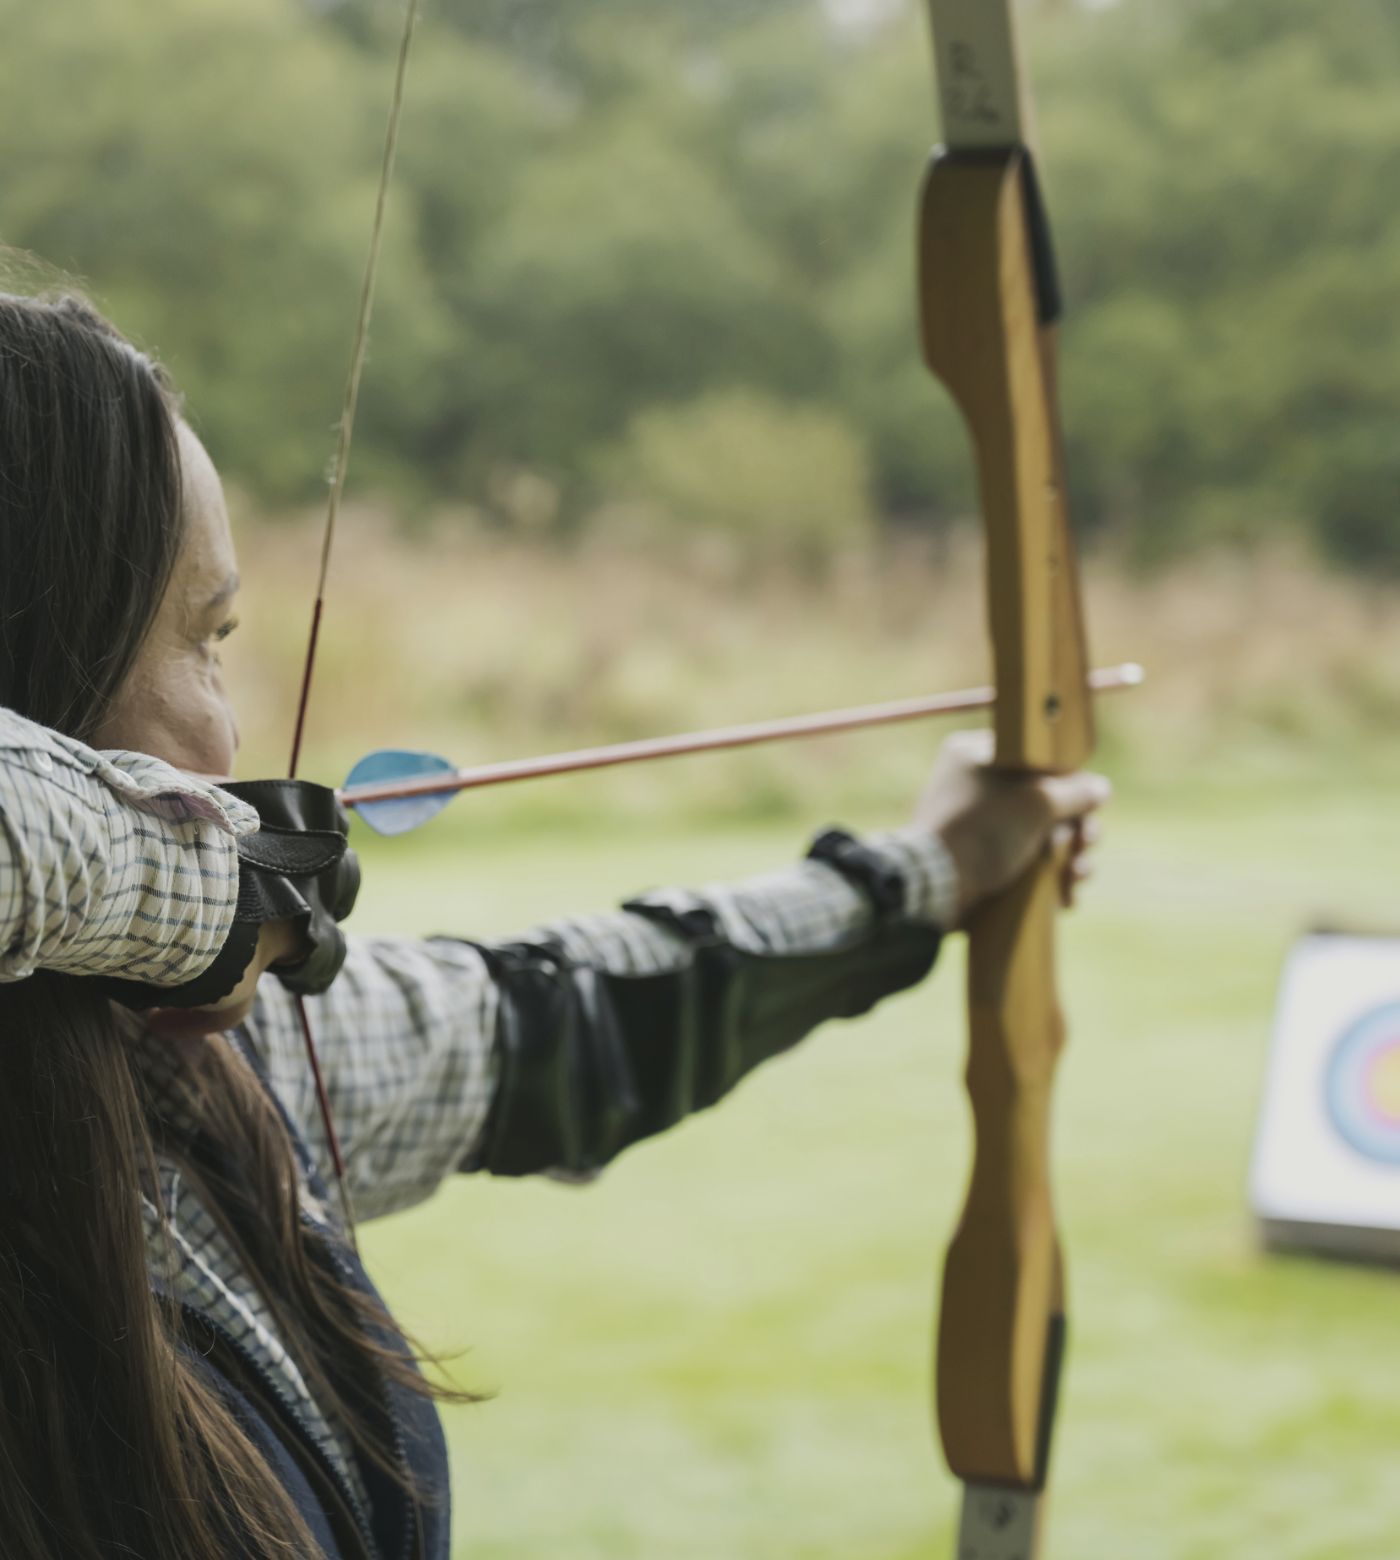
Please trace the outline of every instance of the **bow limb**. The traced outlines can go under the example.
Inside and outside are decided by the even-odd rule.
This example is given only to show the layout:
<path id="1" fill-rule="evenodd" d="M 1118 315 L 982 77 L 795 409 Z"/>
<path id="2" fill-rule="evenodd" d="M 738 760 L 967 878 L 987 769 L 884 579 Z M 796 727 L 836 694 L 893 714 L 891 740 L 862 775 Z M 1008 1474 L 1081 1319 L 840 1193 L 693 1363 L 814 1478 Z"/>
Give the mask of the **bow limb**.
<path id="1" fill-rule="evenodd" d="M 1012 0 L 930 0 L 948 145 L 936 152 L 925 180 L 919 230 L 922 343 L 926 360 L 960 406 L 975 448 L 986 541 L 987 594 L 996 684 L 995 767 L 1011 773 L 1053 773 L 1082 766 L 1094 744 L 1084 635 L 1067 513 L 1055 365 L 1057 294 L 1047 226 L 1025 135 L 1030 116 L 1018 66 Z M 1052 1202 L 1049 1148 L 1051 1085 L 1065 1035 L 1055 980 L 1054 934 L 1059 864 L 1048 857 L 975 916 L 969 928 L 969 1090 L 975 1129 L 974 1162 L 964 1212 L 947 1254 L 937 1346 L 936 1404 L 949 1467 L 967 1486 L 957 1553 L 966 1560 L 1027 1560 L 1040 1552 L 1041 1510 L 1065 1327 L 1063 1264 Z"/>

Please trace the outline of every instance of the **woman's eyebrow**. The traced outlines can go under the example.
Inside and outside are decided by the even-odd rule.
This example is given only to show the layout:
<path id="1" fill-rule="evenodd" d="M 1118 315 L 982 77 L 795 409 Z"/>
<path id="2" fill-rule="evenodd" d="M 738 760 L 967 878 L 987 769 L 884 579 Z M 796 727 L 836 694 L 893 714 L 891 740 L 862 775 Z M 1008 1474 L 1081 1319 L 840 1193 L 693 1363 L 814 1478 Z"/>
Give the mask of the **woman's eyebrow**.
<path id="1" fill-rule="evenodd" d="M 240 581 L 238 573 L 234 570 L 227 577 L 217 591 L 212 594 L 205 603 L 203 610 L 207 612 L 212 612 L 222 607 L 233 598 L 240 586 Z"/>

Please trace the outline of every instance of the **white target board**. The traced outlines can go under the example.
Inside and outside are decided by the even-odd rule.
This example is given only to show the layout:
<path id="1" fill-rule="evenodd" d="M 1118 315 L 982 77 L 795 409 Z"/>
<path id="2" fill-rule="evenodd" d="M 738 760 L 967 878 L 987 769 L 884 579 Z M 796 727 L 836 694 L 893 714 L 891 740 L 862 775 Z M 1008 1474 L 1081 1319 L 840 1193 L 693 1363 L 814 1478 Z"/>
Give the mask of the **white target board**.
<path id="1" fill-rule="evenodd" d="M 1301 939 L 1291 951 L 1282 978 L 1250 1178 L 1251 1203 L 1268 1245 L 1301 1247 L 1355 1257 L 1400 1260 L 1400 938 L 1316 932 Z"/>

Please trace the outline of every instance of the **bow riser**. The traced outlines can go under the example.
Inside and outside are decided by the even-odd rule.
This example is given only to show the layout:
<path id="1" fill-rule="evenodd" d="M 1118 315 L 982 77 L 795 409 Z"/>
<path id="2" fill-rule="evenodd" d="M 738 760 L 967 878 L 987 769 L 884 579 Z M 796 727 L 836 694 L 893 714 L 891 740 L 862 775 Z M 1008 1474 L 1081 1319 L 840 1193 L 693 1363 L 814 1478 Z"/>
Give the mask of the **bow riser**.
<path id="1" fill-rule="evenodd" d="M 1054 929 L 1061 864 L 1047 856 L 1008 891 L 979 911 L 969 926 L 969 1047 L 967 1082 L 975 1129 L 974 1161 L 966 1204 L 946 1260 L 937 1345 L 936 1406 L 947 1463 L 967 1487 L 958 1554 L 983 1560 L 1028 1560 L 1040 1550 L 1041 1507 L 1065 1329 L 1064 1275 L 1051 1192 L 1049 1148 L 1052 1082 L 1065 1035 L 1055 981 Z M 1027 152 L 1011 147 L 936 155 L 925 179 L 919 225 L 921 340 L 927 364 L 959 404 L 975 447 L 986 540 L 987 591 L 996 683 L 995 767 L 1010 772 L 1062 772 L 1082 766 L 1094 745 L 1086 657 L 1065 491 L 1055 369 L 1055 286 L 1044 220 Z"/>

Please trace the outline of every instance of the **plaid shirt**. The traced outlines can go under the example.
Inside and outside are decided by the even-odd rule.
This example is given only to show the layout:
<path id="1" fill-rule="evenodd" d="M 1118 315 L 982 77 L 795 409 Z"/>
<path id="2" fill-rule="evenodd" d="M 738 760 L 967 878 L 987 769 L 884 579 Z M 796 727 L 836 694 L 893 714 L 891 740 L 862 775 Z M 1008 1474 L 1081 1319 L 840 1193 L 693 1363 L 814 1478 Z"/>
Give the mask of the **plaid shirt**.
<path id="1" fill-rule="evenodd" d="M 202 972 L 221 948 L 232 925 L 238 882 L 236 837 L 257 829 L 258 817 L 249 805 L 141 754 L 102 755 L 0 708 L 0 981 L 20 981 L 41 967 L 76 974 L 121 974 L 160 985 L 176 985 Z"/>
<path id="2" fill-rule="evenodd" d="M 0 712 L 0 979 L 19 980 L 40 966 L 80 973 L 122 973 L 171 985 L 193 977 L 211 961 L 230 925 L 237 883 L 236 836 L 257 826 L 247 807 L 138 754 L 99 754 Z M 472 1166 L 493 1097 L 498 993 L 480 950 L 448 939 L 351 939 L 345 966 L 330 991 L 308 1003 L 358 1215 L 370 1219 L 420 1202 L 453 1173 Z M 317 1403 L 269 1308 L 177 1163 L 163 1161 L 145 1210 L 153 1280 L 223 1328 L 249 1352 L 310 1439 L 328 1456 L 362 1514 L 366 1500 L 346 1431 Z M 873 911 L 866 895 L 835 869 L 809 860 L 736 883 L 649 895 L 676 910 L 707 908 L 735 947 L 754 952 L 811 953 L 847 945 L 869 930 Z M 618 974 L 651 974 L 681 968 L 694 956 L 690 945 L 654 918 L 620 911 L 559 919 L 524 935 L 556 941 L 572 963 Z M 264 981 L 243 1035 L 325 1180 L 332 1172 L 292 999 L 275 981 Z M 908 828 L 863 839 L 901 875 L 904 916 L 946 926 L 954 919 L 958 885 L 945 847 L 922 830 Z M 174 1064 L 173 1053 L 147 1034 L 138 1041 L 147 1078 L 158 1091 Z M 325 1224 L 332 1217 L 303 1184 L 306 1216 Z"/>

